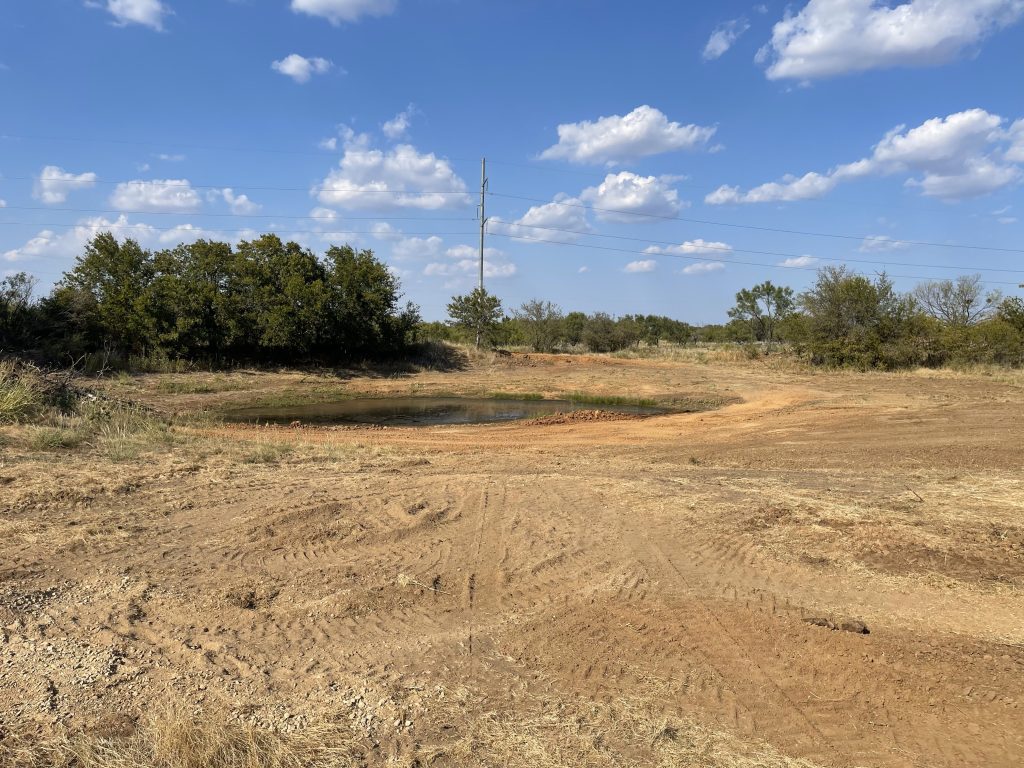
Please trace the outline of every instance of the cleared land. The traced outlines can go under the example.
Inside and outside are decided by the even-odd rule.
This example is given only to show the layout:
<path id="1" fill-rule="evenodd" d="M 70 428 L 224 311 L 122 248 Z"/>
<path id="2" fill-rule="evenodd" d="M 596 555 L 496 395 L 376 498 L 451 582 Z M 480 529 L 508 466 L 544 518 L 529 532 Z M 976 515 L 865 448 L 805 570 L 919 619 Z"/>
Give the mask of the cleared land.
<path id="1" fill-rule="evenodd" d="M 356 394 L 518 393 L 620 395 L 719 409 L 641 419 L 553 419 L 502 425 L 413 429 L 262 428 L 182 421 L 164 441 L 60 449 L 30 427 L 3 428 L 0 500 L 0 755 L 27 763 L 64 728 L 91 735 L 63 746 L 96 757 L 102 735 L 143 762 L 188 742 L 192 755 L 222 747 L 314 757 L 325 765 L 369 765 L 1019 766 L 1024 754 L 1024 378 L 935 372 L 903 375 L 811 373 L 750 362 L 517 355 L 478 359 L 460 372 L 337 376 L 251 373 L 168 375 L 109 381 L 107 393 L 139 400 L 165 413 Z M 830 628 L 856 619 L 870 635 Z"/>

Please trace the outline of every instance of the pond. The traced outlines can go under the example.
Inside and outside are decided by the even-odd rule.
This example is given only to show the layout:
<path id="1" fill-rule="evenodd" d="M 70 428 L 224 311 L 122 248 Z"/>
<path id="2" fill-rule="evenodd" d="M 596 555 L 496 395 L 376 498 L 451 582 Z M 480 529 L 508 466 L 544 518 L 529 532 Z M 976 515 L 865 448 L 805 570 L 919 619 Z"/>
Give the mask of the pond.
<path id="1" fill-rule="evenodd" d="M 430 397 L 403 397 L 399 398 L 362 398 L 333 402 L 277 407 L 255 407 L 239 409 L 227 413 L 226 417 L 231 421 L 266 424 L 289 424 L 296 421 L 309 425 L 362 424 L 386 426 L 421 426 L 488 423 L 514 420 L 582 410 L 600 410 L 633 414 L 652 414 L 664 413 L 661 409 L 626 405 L 601 406 L 564 400 L 524 400 L 489 398 Z"/>

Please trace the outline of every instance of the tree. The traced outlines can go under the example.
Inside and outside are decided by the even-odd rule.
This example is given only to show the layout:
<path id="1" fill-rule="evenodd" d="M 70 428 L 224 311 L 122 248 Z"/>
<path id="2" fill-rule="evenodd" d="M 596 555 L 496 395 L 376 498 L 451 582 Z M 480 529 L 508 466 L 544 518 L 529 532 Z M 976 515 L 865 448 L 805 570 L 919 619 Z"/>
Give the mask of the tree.
<path id="1" fill-rule="evenodd" d="M 471 332 L 475 337 L 478 348 L 483 343 L 490 343 L 498 323 L 503 316 L 500 299 L 481 288 L 476 288 L 470 294 L 453 297 L 447 308 L 452 324 Z"/>
<path id="2" fill-rule="evenodd" d="M 994 315 L 1001 298 L 998 292 L 992 292 L 985 296 L 980 274 L 958 276 L 955 280 L 939 280 L 922 282 L 915 287 L 912 293 L 914 299 L 928 315 L 952 326 L 961 327 L 974 324 Z"/>
<path id="3" fill-rule="evenodd" d="M 37 280 L 23 271 L 5 277 L 0 283 L 0 351 L 23 349 L 34 342 L 37 308 L 31 299 Z"/>
<path id="4" fill-rule="evenodd" d="M 129 238 L 122 244 L 109 232 L 97 234 L 86 246 L 84 253 L 78 257 L 72 270 L 64 275 L 60 285 L 90 294 L 95 302 L 102 338 L 95 340 L 97 348 L 108 347 L 125 354 L 141 352 L 155 341 L 151 314 L 148 307 L 149 294 L 147 289 L 153 276 L 154 268 L 152 255 Z"/>
<path id="5" fill-rule="evenodd" d="M 729 317 L 748 323 L 755 340 L 767 342 L 769 346 L 776 340 L 776 330 L 778 322 L 793 312 L 795 304 L 792 288 L 773 285 L 769 280 L 750 289 L 743 289 L 736 294 L 736 305 L 728 311 Z"/>
<path id="6" fill-rule="evenodd" d="M 1024 300 L 1020 297 L 1007 297 L 998 305 L 998 317 L 1015 328 L 1018 333 L 1024 336 Z"/>
<path id="7" fill-rule="evenodd" d="M 582 312 L 575 311 L 567 314 L 563 320 L 563 336 L 566 343 L 571 346 L 575 346 L 582 343 L 585 330 L 587 323 L 587 316 Z"/>
<path id="8" fill-rule="evenodd" d="M 519 310 L 514 310 L 514 316 L 519 323 L 526 342 L 537 352 L 550 352 L 554 350 L 560 338 L 563 316 L 561 308 L 549 301 L 544 301 L 533 299 L 522 304 Z"/>
<path id="9" fill-rule="evenodd" d="M 895 291 L 892 283 L 883 272 L 873 280 L 850 272 L 845 266 L 820 269 L 814 286 L 799 297 L 806 314 L 807 344 L 814 362 L 832 365 L 852 365 L 863 368 L 877 367 L 894 368 L 921 362 L 922 351 L 918 342 L 922 335 L 912 302 Z"/>

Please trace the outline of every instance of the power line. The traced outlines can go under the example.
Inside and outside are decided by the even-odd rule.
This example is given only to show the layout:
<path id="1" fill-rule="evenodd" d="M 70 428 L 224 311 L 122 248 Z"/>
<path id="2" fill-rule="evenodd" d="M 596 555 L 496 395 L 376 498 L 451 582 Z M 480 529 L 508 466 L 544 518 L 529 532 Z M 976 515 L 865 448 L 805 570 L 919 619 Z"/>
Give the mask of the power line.
<path id="1" fill-rule="evenodd" d="M 49 224 L 38 222 L 27 222 L 5 221 L 0 224 L 25 225 L 43 227 L 59 227 L 71 229 L 112 230 L 176 231 L 189 232 L 203 232 L 207 230 L 186 224 L 169 227 L 160 227 L 142 223 L 138 224 L 132 224 L 106 223 L 102 224 L 72 223 L 63 223 Z M 380 231 L 366 230 L 327 230 L 281 229 L 274 228 L 273 233 L 280 234 L 339 235 L 354 234 L 379 235 Z M 478 234 L 474 232 L 438 232 L 434 230 L 426 231 L 394 233 L 404 235 L 425 235 L 468 236 Z M 244 233 L 256 231 L 253 227 L 243 228 L 210 230 L 210 234 L 227 233 Z"/>
<path id="2" fill-rule="evenodd" d="M 794 235 L 865 241 L 876 241 L 888 244 L 902 244 L 932 247 L 954 248 L 1012 253 L 1024 253 L 1024 249 L 1005 248 L 967 244 L 937 243 L 933 242 L 895 239 L 885 237 L 841 234 L 775 228 L 692 218 L 604 208 L 576 203 L 569 203 L 493 192 L 489 192 L 491 196 L 559 206 L 579 208 L 592 211 L 699 224 Z"/>
<path id="3" fill-rule="evenodd" d="M 764 268 L 793 269 L 805 271 L 818 271 L 816 267 L 778 264 L 767 264 L 758 262 L 740 261 L 731 259 L 727 262 L 720 259 L 679 254 L 653 254 L 643 251 L 636 251 L 608 246 L 603 246 L 590 244 L 570 243 L 512 235 L 491 233 L 495 236 L 518 240 L 547 243 L 553 245 L 601 250 L 627 254 L 647 256 L 660 255 L 707 263 L 731 264 L 760 267 Z M 888 275 L 895 278 L 922 280 L 933 280 L 937 278 L 929 276 L 902 275 Z M 982 281 L 986 284 L 997 285 L 1018 285 L 1017 281 Z"/>
<path id="4" fill-rule="evenodd" d="M 913 262 L 879 261 L 863 259 L 813 256 L 816 260 L 870 264 L 881 266 L 899 266 L 961 270 L 977 272 L 991 272 L 1024 273 L 1024 269 L 1012 269 L 978 266 L 970 266 L 927 264 Z M 545 226 L 501 222 L 504 226 L 538 229 L 590 237 L 595 237 L 657 244 L 678 247 L 677 241 L 670 241 L 605 234 Z M 804 254 L 746 249 L 723 245 L 719 246 L 712 243 L 701 243 L 698 248 L 725 253 L 744 253 L 785 258 L 804 258 Z M 649 255 L 674 255 L 661 251 L 644 251 Z M 493 230 L 490 234 L 501 235 Z"/>
<path id="5" fill-rule="evenodd" d="M 167 210 L 131 210 L 112 208 L 105 209 L 93 208 L 75 208 L 44 206 L 16 206 L 8 205 L 1 210 L 15 210 L 84 213 L 97 213 L 139 215 L 161 215 L 248 218 L 288 219 L 297 220 L 324 220 L 331 221 L 341 217 L 347 220 L 378 221 L 475 221 L 475 219 L 467 217 L 361 216 L 302 216 L 279 214 L 248 214 L 181 211 Z"/>
<path id="6" fill-rule="evenodd" d="M 398 195 L 457 195 L 469 198 L 467 191 L 418 191 L 369 189 L 358 187 L 340 187 L 321 185 L 298 187 L 257 186 L 244 184 L 196 184 L 186 180 L 148 180 L 144 179 L 110 180 L 99 179 L 81 180 L 55 176 L 2 176 L 0 180 L 39 181 L 58 181 L 80 186 L 97 184 L 162 187 L 183 187 L 193 189 L 214 189 L 219 190 L 227 188 L 253 191 L 320 192 L 350 192 L 371 195 L 383 194 Z"/>

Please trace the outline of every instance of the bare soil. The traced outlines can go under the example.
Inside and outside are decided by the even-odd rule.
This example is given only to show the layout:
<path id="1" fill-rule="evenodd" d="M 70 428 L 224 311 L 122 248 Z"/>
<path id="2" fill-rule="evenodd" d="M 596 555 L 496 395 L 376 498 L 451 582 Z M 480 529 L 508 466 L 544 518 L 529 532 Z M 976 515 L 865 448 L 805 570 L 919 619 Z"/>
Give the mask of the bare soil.
<path id="1" fill-rule="evenodd" d="M 66 730 L 113 736 L 131 733 L 149 712 L 169 702 L 288 734 L 325 721 L 350 727 L 368 765 L 620 765 L 1020 766 L 1024 751 L 1024 379 L 976 375 L 812 373 L 761 364 L 518 355 L 477 361 L 462 371 L 387 376 L 247 373 L 150 376 L 105 383 L 109 394 L 137 399 L 166 413 L 356 394 L 586 393 L 648 398 L 717 409 L 645 418 L 549 418 L 510 424 L 406 429 L 247 427 L 204 420 L 174 426 L 175 444 L 117 462 L 89 450 L 38 452 L 25 447 L 24 428 L 4 428 L 0 469 L 0 738 Z"/>

